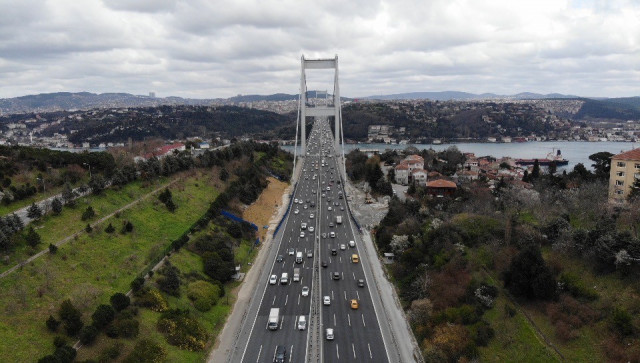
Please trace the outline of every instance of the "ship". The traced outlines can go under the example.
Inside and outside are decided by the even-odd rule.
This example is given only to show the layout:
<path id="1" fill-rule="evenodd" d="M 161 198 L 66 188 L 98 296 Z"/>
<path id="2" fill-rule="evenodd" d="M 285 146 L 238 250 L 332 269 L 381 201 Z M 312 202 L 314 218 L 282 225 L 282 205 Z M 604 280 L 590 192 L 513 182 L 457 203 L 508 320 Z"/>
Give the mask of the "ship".
<path id="1" fill-rule="evenodd" d="M 569 161 L 563 157 L 559 148 L 554 156 L 555 149 L 548 154 L 546 158 L 541 159 L 516 159 L 515 163 L 521 166 L 525 166 L 534 165 L 537 160 L 540 166 L 550 166 L 553 162 L 557 166 L 564 166 L 568 165 Z"/>

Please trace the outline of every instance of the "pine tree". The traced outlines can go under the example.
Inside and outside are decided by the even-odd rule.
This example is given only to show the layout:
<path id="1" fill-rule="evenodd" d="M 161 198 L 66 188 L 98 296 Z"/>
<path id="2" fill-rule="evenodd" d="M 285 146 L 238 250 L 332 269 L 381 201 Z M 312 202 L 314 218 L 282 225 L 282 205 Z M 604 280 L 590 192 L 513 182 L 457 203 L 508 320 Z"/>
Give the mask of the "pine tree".
<path id="1" fill-rule="evenodd" d="M 74 206 L 75 204 L 75 194 L 69 183 L 65 183 L 64 189 L 62 193 L 62 198 L 64 202 L 65 205 L 70 206 Z"/>
<path id="2" fill-rule="evenodd" d="M 63 206 L 61 201 L 57 197 L 53 199 L 51 203 L 52 210 L 54 214 L 59 215 L 62 211 Z"/>
<path id="3" fill-rule="evenodd" d="M 43 213 L 42 212 L 41 208 L 34 202 L 28 209 L 27 212 L 27 216 L 31 219 L 37 219 L 41 217 Z"/>
<path id="4" fill-rule="evenodd" d="M 89 205 L 83 213 L 81 218 L 83 222 L 94 217 L 95 216 L 95 212 L 93 208 L 90 206 Z"/>
<path id="5" fill-rule="evenodd" d="M 41 241 L 41 237 L 40 236 L 33 228 L 34 227 L 30 227 L 25 237 L 25 239 L 28 245 L 35 248 Z"/>
<path id="6" fill-rule="evenodd" d="M 105 230 L 106 233 L 112 233 L 116 230 L 115 229 L 110 222 L 109 224 Z"/>
<path id="7" fill-rule="evenodd" d="M 539 178 L 540 174 L 540 168 L 538 159 L 535 159 L 531 175 L 530 176 L 530 180 L 532 180 L 532 181 Z"/>
<path id="8" fill-rule="evenodd" d="M 90 224 L 87 224 L 85 228 L 85 230 L 87 233 L 91 233 L 93 229 Z"/>

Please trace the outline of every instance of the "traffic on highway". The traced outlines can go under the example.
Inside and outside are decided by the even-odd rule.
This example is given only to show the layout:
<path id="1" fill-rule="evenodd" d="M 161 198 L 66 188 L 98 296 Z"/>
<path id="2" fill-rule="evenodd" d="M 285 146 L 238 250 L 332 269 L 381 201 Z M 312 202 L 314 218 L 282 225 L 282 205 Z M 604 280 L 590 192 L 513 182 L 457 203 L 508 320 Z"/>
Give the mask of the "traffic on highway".
<path id="1" fill-rule="evenodd" d="M 309 346 L 319 348 L 321 362 L 357 361 L 362 362 L 389 362 L 388 355 L 362 264 L 367 263 L 366 257 L 359 253 L 359 240 L 350 216 L 340 171 L 340 164 L 334 148 L 333 137 L 328 120 L 316 120 L 312 129 L 298 182 L 292 197 L 289 212 L 269 254 L 271 267 L 263 270 L 264 278 L 255 291 L 256 297 L 261 294 L 255 317 L 246 319 L 251 326 L 248 340 L 243 343 L 241 362 L 308 362 Z M 315 300 L 319 309 L 313 309 Z"/>

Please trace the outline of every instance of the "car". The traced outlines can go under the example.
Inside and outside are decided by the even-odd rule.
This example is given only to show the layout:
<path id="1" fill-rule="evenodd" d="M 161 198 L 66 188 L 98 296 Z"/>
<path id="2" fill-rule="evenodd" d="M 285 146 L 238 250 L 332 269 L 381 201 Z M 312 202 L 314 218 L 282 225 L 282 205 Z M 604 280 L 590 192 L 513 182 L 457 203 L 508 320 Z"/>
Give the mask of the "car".
<path id="1" fill-rule="evenodd" d="M 349 243 L 349 247 L 354 248 L 355 246 L 355 242 L 354 240 L 350 240 Z"/>
<path id="2" fill-rule="evenodd" d="M 313 202 L 311 202 L 310 205 L 311 208 L 314 208 L 315 207 L 315 203 Z"/>
<path id="3" fill-rule="evenodd" d="M 333 238 L 337 237 L 336 236 L 335 232 L 331 231 L 330 233 L 330 237 Z"/>
<path id="4" fill-rule="evenodd" d="M 326 196 L 324 193 L 320 196 L 323 198 L 327 197 Z"/>
<path id="5" fill-rule="evenodd" d="M 297 209 L 295 209 L 294 212 L 294 214 L 297 214 L 295 215 L 299 214 L 299 210 Z"/>
<path id="6" fill-rule="evenodd" d="M 312 233 L 313 231 L 314 233 L 314 227 L 313 226 L 309 226 L 308 229 L 308 231 Z"/>
<path id="7" fill-rule="evenodd" d="M 301 223 L 301 229 L 304 230 L 307 228 L 307 223 Z"/>
<path id="8" fill-rule="evenodd" d="M 309 296 L 309 288 L 308 286 L 304 286 L 302 289 L 301 295 L 305 297 L 308 296 Z"/>
<path id="9" fill-rule="evenodd" d="M 298 204 L 303 204 L 303 202 L 301 198 L 298 202 Z"/>
<path id="10" fill-rule="evenodd" d="M 340 276 L 341 277 L 339 272 L 333 272 L 332 277 L 333 280 L 340 280 Z"/>
<path id="11" fill-rule="evenodd" d="M 282 345 L 277 345 L 275 353 L 273 362 L 276 363 L 285 363 L 286 359 L 286 347 Z"/>
<path id="12" fill-rule="evenodd" d="M 340 203 L 336 201 L 335 203 L 334 201 L 334 205 L 336 206 L 339 206 L 340 204 Z"/>
<path id="13" fill-rule="evenodd" d="M 359 304 L 357 299 L 352 299 L 350 302 L 351 309 L 357 309 L 359 308 Z"/>
<path id="14" fill-rule="evenodd" d="M 303 206 L 303 210 L 304 208 L 305 210 L 309 208 L 308 207 L 306 204 Z"/>
<path id="15" fill-rule="evenodd" d="M 329 296 L 324 296 L 323 299 L 323 305 L 327 305 L 327 306 L 331 304 L 331 301 Z"/>
<path id="16" fill-rule="evenodd" d="M 331 255 L 335 255 L 333 256 L 337 255 L 337 248 L 336 250 L 335 248 L 331 250 Z"/>
<path id="17" fill-rule="evenodd" d="M 334 340 L 334 329 L 330 328 L 327 328 L 326 331 L 326 339 L 329 340 Z"/>
<path id="18" fill-rule="evenodd" d="M 326 233 L 322 233 L 322 238 L 325 239 L 327 238 L 327 234 Z"/>
<path id="19" fill-rule="evenodd" d="M 298 320 L 297 326 L 298 330 L 305 330 L 306 328 L 306 317 L 303 315 L 301 315 Z"/>
<path id="20" fill-rule="evenodd" d="M 300 232 L 299 238 L 300 237 L 301 238 L 305 238 L 305 233 L 304 232 Z"/>
<path id="21" fill-rule="evenodd" d="M 312 251 L 308 251 L 307 253 L 307 257 L 310 258 L 314 257 L 313 256 L 313 252 Z"/>
<path id="22" fill-rule="evenodd" d="M 332 211 L 333 209 L 330 205 L 328 208 L 328 211 Z"/>
<path id="23" fill-rule="evenodd" d="M 343 206 L 340 206 L 340 210 L 343 211 L 345 210 Z"/>
<path id="24" fill-rule="evenodd" d="M 358 287 L 364 287 L 365 285 L 364 279 L 358 279 L 358 283 L 357 281 Z"/>
<path id="25" fill-rule="evenodd" d="M 289 248 L 288 253 L 288 255 L 292 256 L 295 255 L 295 249 L 293 248 Z"/>
<path id="26" fill-rule="evenodd" d="M 315 217 L 314 213 L 311 213 L 309 217 L 310 219 L 314 219 Z"/>
<path id="27" fill-rule="evenodd" d="M 276 259 L 276 262 L 282 262 L 284 258 L 283 257 L 282 255 L 278 255 Z"/>
<path id="28" fill-rule="evenodd" d="M 352 254 L 351 258 L 351 262 L 353 263 L 357 263 L 359 262 L 359 258 L 357 254 Z"/>
<path id="29" fill-rule="evenodd" d="M 272 274 L 269 280 L 269 284 L 271 285 L 273 285 L 277 284 L 278 278 L 276 277 L 278 276 L 274 274 L 273 276 Z"/>
<path id="30" fill-rule="evenodd" d="M 346 245 L 344 244 L 340 244 L 340 249 L 342 250 L 346 250 Z"/>
<path id="31" fill-rule="evenodd" d="M 321 266 L 324 268 L 328 267 L 328 263 L 326 261 L 322 261 Z"/>
<path id="32" fill-rule="evenodd" d="M 329 225 L 330 228 L 334 227 L 334 223 L 332 222 L 330 222 Z"/>
<path id="33" fill-rule="evenodd" d="M 294 204 L 297 204 L 298 203 L 298 199 L 296 197 L 294 200 Z"/>

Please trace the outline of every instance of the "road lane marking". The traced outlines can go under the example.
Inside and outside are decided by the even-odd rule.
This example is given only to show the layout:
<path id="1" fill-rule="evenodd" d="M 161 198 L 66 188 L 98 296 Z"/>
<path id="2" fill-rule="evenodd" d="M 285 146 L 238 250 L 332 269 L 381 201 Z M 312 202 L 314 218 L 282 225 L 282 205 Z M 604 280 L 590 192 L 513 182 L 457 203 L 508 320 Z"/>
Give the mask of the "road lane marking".
<path id="1" fill-rule="evenodd" d="M 353 279 L 356 280 L 355 275 L 354 271 L 353 273 L 352 271 Z"/>
<path id="2" fill-rule="evenodd" d="M 293 345 L 291 345 L 290 350 L 289 361 L 290 363 L 293 355 Z"/>
<path id="3" fill-rule="evenodd" d="M 356 289 L 356 291 L 357 299 L 360 300 L 359 293 Z"/>
<path id="4" fill-rule="evenodd" d="M 285 319 L 284 314 L 281 320 L 281 322 L 279 328 L 279 329 L 283 329 L 282 328 L 284 324 L 284 317 Z"/>
<path id="5" fill-rule="evenodd" d="M 340 356 L 339 353 L 338 344 L 336 344 L 336 349 L 337 357 L 339 360 Z"/>
<path id="6" fill-rule="evenodd" d="M 298 295 L 298 306 L 300 303 L 301 295 Z"/>
<path id="7" fill-rule="evenodd" d="M 348 320 L 348 325 L 351 326 L 350 316 L 351 315 L 347 314 Z"/>
<path id="8" fill-rule="evenodd" d="M 286 307 L 288 300 L 288 295 L 286 295 L 285 302 L 284 306 L 285 305 Z"/>
<path id="9" fill-rule="evenodd" d="M 355 349 L 353 342 L 352 344 L 353 357 L 355 360 L 356 356 Z"/>
<path id="10" fill-rule="evenodd" d="M 335 300 L 334 296 L 334 292 L 332 289 L 331 294 L 331 300 Z"/>
<path id="11" fill-rule="evenodd" d="M 346 291 L 346 290 L 342 292 L 344 292 L 344 296 L 345 300 L 347 300 Z"/>
<path id="12" fill-rule="evenodd" d="M 368 347 L 370 355 L 371 360 L 372 358 L 372 353 L 369 342 L 368 344 Z"/>
<path id="13" fill-rule="evenodd" d="M 257 363 L 261 360 L 260 359 L 261 351 L 263 346 L 261 344 L 260 346 L 256 362 Z"/>
<path id="14" fill-rule="evenodd" d="M 333 315 L 334 325 L 334 327 L 337 326 L 337 322 L 335 312 Z"/>
<path id="15" fill-rule="evenodd" d="M 274 295 L 273 301 L 272 304 L 273 306 L 275 303 L 275 302 L 277 295 Z"/>
<path id="16" fill-rule="evenodd" d="M 364 314 L 361 315 L 362 318 L 363 326 L 366 327 L 366 324 L 364 318 Z"/>

